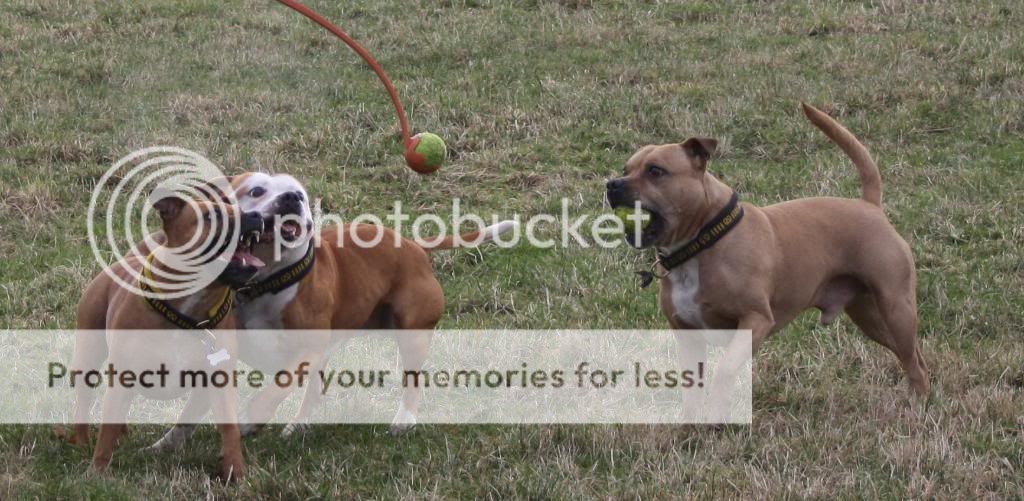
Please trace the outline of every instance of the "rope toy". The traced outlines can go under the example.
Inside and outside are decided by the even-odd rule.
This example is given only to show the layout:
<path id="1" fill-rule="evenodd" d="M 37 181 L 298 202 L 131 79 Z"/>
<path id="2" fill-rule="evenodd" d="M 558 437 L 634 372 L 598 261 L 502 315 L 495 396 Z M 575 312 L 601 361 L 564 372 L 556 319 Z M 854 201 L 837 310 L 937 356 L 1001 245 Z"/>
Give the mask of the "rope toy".
<path id="1" fill-rule="evenodd" d="M 420 174 L 429 174 L 435 172 L 443 164 L 446 149 L 444 141 L 437 135 L 426 132 L 410 136 L 410 128 L 407 121 L 404 110 L 394 85 L 381 67 L 365 48 L 356 42 L 352 37 L 327 20 L 296 0 L 277 0 L 282 4 L 298 12 L 326 29 L 344 42 L 360 56 L 373 70 L 384 85 L 395 108 L 399 121 L 404 148 L 404 156 L 408 167 Z"/>

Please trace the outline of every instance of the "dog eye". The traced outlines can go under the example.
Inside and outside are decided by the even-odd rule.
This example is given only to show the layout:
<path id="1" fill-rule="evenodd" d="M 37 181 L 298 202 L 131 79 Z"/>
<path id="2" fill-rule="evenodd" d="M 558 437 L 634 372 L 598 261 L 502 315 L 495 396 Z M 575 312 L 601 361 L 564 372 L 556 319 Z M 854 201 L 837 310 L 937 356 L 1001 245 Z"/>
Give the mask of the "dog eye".
<path id="1" fill-rule="evenodd" d="M 668 173 L 661 167 L 654 165 L 648 166 L 648 173 L 653 177 L 660 177 Z"/>
<path id="2" fill-rule="evenodd" d="M 250 190 L 248 194 L 252 197 L 257 198 L 263 196 L 266 192 L 265 188 L 259 187 L 255 187 Z"/>

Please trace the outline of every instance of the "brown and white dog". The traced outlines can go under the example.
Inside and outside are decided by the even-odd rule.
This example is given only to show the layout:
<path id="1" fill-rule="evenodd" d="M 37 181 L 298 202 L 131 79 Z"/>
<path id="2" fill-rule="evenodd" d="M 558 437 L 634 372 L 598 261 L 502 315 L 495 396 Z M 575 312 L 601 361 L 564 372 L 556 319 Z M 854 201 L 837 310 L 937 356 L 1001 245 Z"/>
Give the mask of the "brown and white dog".
<path id="1" fill-rule="evenodd" d="M 881 181 L 878 168 L 865 147 L 847 130 L 823 112 L 802 103 L 804 114 L 851 158 L 861 177 L 862 195 L 860 200 L 825 197 L 803 198 L 761 208 L 747 203 L 730 205 L 734 191 L 705 170 L 718 142 L 708 138 L 690 138 L 680 144 L 644 146 L 626 162 L 624 176 L 607 182 L 607 198 L 613 207 L 633 207 L 637 200 L 652 217 L 638 239 L 626 237 L 636 248 L 656 246 L 661 263 L 672 262 L 672 269 L 658 268 L 661 279 L 660 307 L 675 329 L 751 329 L 752 345 L 745 348 L 756 353 L 762 342 L 808 308 L 819 308 L 823 324 L 845 312 L 867 336 L 896 354 L 914 392 L 922 396 L 929 391 L 928 373 L 917 338 L 916 282 L 914 260 L 909 246 L 890 223 L 881 207 Z M 677 337 L 684 362 L 704 359 L 707 347 L 702 336 L 680 332 Z M 712 382 L 712 389 L 732 381 L 739 367 L 724 365 Z M 741 353 L 745 347 L 729 347 L 730 352 Z M 713 246 L 692 244 L 711 241 Z"/>
<path id="2" fill-rule="evenodd" d="M 216 281 L 195 293 L 181 298 L 165 300 L 156 304 L 173 309 L 174 315 L 183 314 L 190 319 L 213 320 L 205 329 L 179 330 L 154 336 L 141 331 L 153 329 L 172 330 L 181 327 L 145 298 L 119 285 L 107 272 L 100 272 L 84 291 L 78 307 L 75 350 L 70 369 L 81 371 L 96 370 L 106 361 L 118 370 L 140 374 L 163 366 L 172 374 L 210 369 L 204 349 L 216 344 L 230 356 L 218 365 L 217 370 L 233 371 L 237 355 L 234 316 L 230 314 L 231 296 L 224 282 Z M 126 283 L 134 280 L 132 271 L 148 276 L 158 273 L 169 281 L 181 277 L 167 256 L 168 249 L 188 249 L 192 242 L 203 242 L 211 232 L 232 232 L 232 218 L 239 209 L 230 205 L 201 200 L 192 207 L 176 196 L 167 196 L 153 203 L 162 221 L 162 246 L 153 249 L 149 260 L 132 255 L 112 265 L 110 271 Z M 172 385 L 150 387 L 113 385 L 103 394 L 102 421 L 92 464 L 101 471 L 109 465 L 115 444 L 126 430 L 125 421 L 132 399 L 138 395 L 159 399 L 180 398 L 186 389 Z M 188 407 L 207 409 L 212 406 L 221 436 L 222 474 L 225 479 L 238 480 L 244 475 L 235 392 L 194 389 L 189 394 Z M 73 413 L 75 428 L 71 441 L 83 445 L 89 444 L 89 412 L 97 391 L 79 383 Z M 259 215 L 239 214 L 239 236 L 261 231 L 263 222 Z M 240 243 L 224 273 L 237 273 L 239 267 L 246 267 L 247 246 Z M 200 224 L 200 218 L 214 223 Z"/>
<path id="3" fill-rule="evenodd" d="M 368 225 L 332 227 L 313 235 L 314 222 L 307 192 L 295 177 L 251 172 L 229 178 L 240 210 L 257 212 L 265 218 L 267 231 L 252 252 L 268 265 L 253 277 L 256 284 L 303 261 L 312 244 L 313 266 L 301 280 L 275 292 L 252 295 L 240 289 L 236 311 L 240 324 L 247 330 L 264 330 L 250 335 L 240 333 L 240 359 L 260 370 L 294 366 L 307 361 L 311 375 L 322 369 L 330 353 L 365 329 L 402 329 L 410 332 L 394 335 L 404 370 L 420 370 L 427 356 L 432 336 L 430 332 L 440 319 L 444 306 L 443 292 L 433 273 L 429 251 L 454 248 L 456 240 L 451 237 L 436 240 L 425 248 L 385 228 Z M 261 424 L 268 421 L 291 390 L 269 384 L 254 396 L 243 413 L 242 436 L 256 432 Z M 417 387 L 406 387 L 390 430 L 395 434 L 415 425 L 421 390 Z M 320 378 L 313 378 L 306 390 L 298 412 L 282 434 L 289 435 L 303 427 L 321 399 Z M 158 449 L 179 447 L 191 435 L 196 416 L 185 416 L 152 447 Z M 514 222 L 506 221 L 460 237 L 466 242 L 483 243 L 516 226 Z M 370 247 L 353 241 L 352 232 L 363 241 L 372 241 L 379 230 L 384 238 Z M 321 331 L 297 336 L 286 331 L 295 329 Z M 283 240 L 285 245 L 277 257 L 272 249 Z"/>

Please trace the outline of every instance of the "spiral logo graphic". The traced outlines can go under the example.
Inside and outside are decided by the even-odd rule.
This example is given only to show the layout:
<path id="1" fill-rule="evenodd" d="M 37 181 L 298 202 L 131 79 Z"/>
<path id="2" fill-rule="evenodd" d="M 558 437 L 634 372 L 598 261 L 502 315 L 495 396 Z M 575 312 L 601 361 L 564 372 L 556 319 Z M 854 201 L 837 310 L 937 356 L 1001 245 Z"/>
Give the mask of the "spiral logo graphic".
<path id="1" fill-rule="evenodd" d="M 164 300 L 180 298 L 196 293 L 214 282 L 227 267 L 238 245 L 240 234 L 240 213 L 225 206 L 235 204 L 234 195 L 227 179 L 219 168 L 200 154 L 177 147 L 157 146 L 135 151 L 117 161 L 96 184 L 90 200 L 87 222 L 89 241 L 96 260 L 117 284 L 137 294 Z M 166 227 L 172 235 L 153 236 Z M 154 219 L 161 222 L 155 226 L 149 222 Z M 118 270 L 110 264 L 122 263 Z M 158 218 L 150 217 L 156 211 Z"/>

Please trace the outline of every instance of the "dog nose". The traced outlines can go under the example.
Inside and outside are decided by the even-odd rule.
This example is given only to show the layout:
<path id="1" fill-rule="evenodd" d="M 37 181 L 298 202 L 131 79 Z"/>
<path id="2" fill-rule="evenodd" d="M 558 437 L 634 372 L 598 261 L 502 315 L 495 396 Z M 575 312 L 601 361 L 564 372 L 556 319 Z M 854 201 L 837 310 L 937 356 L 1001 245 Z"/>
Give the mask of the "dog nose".
<path id="1" fill-rule="evenodd" d="M 254 232 L 262 232 L 264 227 L 264 222 L 263 218 L 259 212 L 246 212 L 241 215 L 240 225 L 242 234 L 246 234 Z"/>
<path id="2" fill-rule="evenodd" d="M 301 193 L 296 191 L 297 192 L 287 192 L 280 194 L 276 200 L 277 213 L 285 214 L 298 214 L 302 212 L 302 204 L 303 196 Z"/>
<path id="3" fill-rule="evenodd" d="M 606 189 L 609 191 L 618 191 L 624 188 L 626 183 L 624 179 L 619 178 L 615 179 L 612 179 L 606 182 Z"/>

